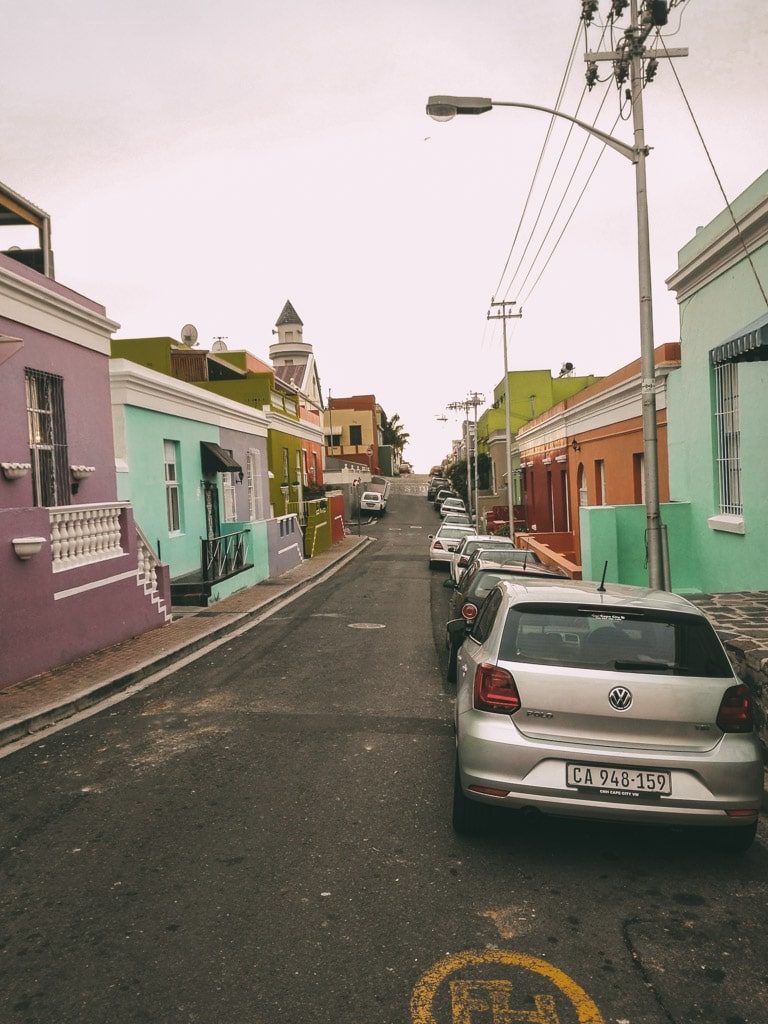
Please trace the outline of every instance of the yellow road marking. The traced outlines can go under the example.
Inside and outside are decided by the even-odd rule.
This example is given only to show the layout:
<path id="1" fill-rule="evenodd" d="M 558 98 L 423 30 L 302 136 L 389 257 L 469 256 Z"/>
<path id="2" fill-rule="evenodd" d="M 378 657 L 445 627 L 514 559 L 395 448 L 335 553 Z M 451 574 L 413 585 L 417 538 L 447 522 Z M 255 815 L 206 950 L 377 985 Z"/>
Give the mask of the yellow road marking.
<path id="1" fill-rule="evenodd" d="M 506 981 L 467 981 L 460 979 L 449 980 L 450 976 L 464 968 L 494 964 L 522 969 L 545 978 L 554 985 L 571 1004 L 576 1011 L 578 1024 L 605 1024 L 602 1015 L 588 994 L 572 979 L 560 969 L 537 957 L 506 950 L 485 950 L 481 951 L 467 951 L 447 956 L 435 964 L 420 978 L 413 991 L 410 1006 L 412 1024 L 439 1024 L 433 1013 L 434 1000 L 442 984 L 449 981 L 452 1002 L 452 1024 L 473 1024 L 472 1015 L 473 1010 L 491 1012 L 493 1024 L 560 1024 L 554 1000 L 551 996 L 534 996 L 535 1010 L 515 1011 L 508 1006 L 513 983 Z"/>

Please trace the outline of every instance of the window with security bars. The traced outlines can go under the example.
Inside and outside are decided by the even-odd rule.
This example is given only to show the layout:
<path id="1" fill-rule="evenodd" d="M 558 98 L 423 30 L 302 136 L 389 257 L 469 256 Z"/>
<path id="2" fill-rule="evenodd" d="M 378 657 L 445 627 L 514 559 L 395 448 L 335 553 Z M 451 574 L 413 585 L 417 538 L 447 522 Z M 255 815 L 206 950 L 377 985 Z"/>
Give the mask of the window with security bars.
<path id="1" fill-rule="evenodd" d="M 33 499 L 35 506 L 52 507 L 71 504 L 71 496 L 63 392 L 63 380 L 60 376 L 32 369 L 26 368 L 25 379 L 30 455 L 32 469 Z"/>
<path id="2" fill-rule="evenodd" d="M 728 362 L 715 366 L 715 418 L 718 448 L 717 459 L 719 478 L 719 509 L 721 514 L 743 515 L 741 476 L 738 376 L 738 364 L 734 362 Z"/>

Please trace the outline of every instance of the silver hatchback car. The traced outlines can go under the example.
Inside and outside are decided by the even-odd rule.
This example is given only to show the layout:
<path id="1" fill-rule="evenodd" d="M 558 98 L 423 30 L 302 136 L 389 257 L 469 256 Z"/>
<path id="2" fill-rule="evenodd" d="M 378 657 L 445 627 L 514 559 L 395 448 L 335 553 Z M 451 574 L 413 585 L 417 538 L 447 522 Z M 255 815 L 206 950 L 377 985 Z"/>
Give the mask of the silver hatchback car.
<path id="1" fill-rule="evenodd" d="M 583 818 L 712 827 L 710 834 L 717 846 L 737 853 L 748 848 L 755 836 L 763 786 L 761 750 L 753 729 L 750 690 L 736 677 L 712 625 L 696 607 L 677 595 L 625 586 L 526 580 L 501 580 L 487 598 L 457 656 L 456 736 L 457 744 L 453 821 L 455 830 L 468 834 L 482 826 L 487 804 Z M 449 630 L 467 629 L 462 620 L 455 620 Z"/>

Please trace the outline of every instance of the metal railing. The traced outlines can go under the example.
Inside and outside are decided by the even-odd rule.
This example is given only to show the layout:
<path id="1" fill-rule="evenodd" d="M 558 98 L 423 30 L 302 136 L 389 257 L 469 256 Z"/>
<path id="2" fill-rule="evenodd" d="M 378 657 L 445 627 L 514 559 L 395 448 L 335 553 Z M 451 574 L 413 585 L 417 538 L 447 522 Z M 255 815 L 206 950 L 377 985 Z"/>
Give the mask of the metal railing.
<path id="1" fill-rule="evenodd" d="M 202 540 L 202 571 L 203 579 L 208 582 L 215 581 L 223 578 L 241 570 L 245 566 L 246 556 L 246 544 L 245 539 L 248 531 L 241 531 Z"/>

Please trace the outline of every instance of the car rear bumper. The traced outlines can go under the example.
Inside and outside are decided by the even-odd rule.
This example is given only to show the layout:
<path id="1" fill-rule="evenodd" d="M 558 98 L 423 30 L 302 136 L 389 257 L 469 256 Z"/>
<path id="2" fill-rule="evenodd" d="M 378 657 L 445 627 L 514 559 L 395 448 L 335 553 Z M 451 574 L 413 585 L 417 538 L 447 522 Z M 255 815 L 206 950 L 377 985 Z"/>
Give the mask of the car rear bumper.
<path id="1" fill-rule="evenodd" d="M 763 769 L 758 740 L 753 736 L 726 735 L 708 752 L 638 749 L 618 751 L 611 748 L 560 743 L 531 742 L 521 735 L 507 717 L 470 711 L 459 717 L 458 744 L 461 785 L 467 797 L 486 803 L 518 808 L 528 808 L 552 815 L 619 821 L 735 827 L 753 822 L 755 817 L 729 817 L 728 810 L 760 809 L 763 787 Z M 567 762 L 610 764 L 615 767 L 656 769 L 670 771 L 672 792 L 669 796 L 621 797 L 568 787 L 565 783 Z M 472 785 L 506 791 L 507 796 L 486 796 L 472 791 Z"/>

